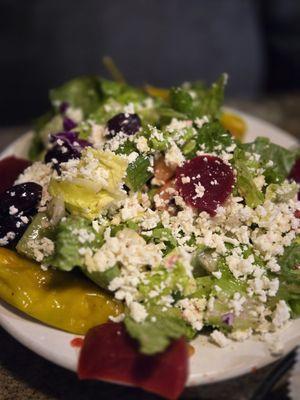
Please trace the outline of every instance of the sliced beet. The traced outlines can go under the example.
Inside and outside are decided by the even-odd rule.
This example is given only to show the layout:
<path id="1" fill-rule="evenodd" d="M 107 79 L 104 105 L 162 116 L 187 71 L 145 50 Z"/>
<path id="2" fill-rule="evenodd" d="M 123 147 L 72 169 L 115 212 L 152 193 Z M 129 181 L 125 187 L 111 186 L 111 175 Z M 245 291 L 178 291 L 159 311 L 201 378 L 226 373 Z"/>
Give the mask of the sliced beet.
<path id="1" fill-rule="evenodd" d="M 0 193 L 4 192 L 7 189 L 12 186 L 15 181 L 18 177 L 27 167 L 31 165 L 30 161 L 25 159 L 14 157 L 16 156 L 10 156 L 0 160 L 0 172 L 1 176 L 0 185 Z"/>
<path id="2" fill-rule="evenodd" d="M 184 163 L 182 167 L 177 168 L 176 173 L 176 187 L 186 203 L 195 208 L 201 211 L 205 211 L 214 216 L 218 207 L 223 204 L 231 193 L 235 182 L 234 174 L 231 166 L 218 157 L 209 155 L 200 155 Z"/>
<path id="3" fill-rule="evenodd" d="M 85 337 L 83 346 L 80 355 L 78 367 L 78 375 L 80 379 L 94 379 L 134 386 L 159 395 L 167 399 L 177 399 L 183 391 L 188 374 L 188 349 L 187 344 L 183 338 L 174 341 L 164 353 L 151 356 L 142 355 L 138 350 L 137 343 L 129 337 L 122 323 L 107 323 L 91 329 Z"/>

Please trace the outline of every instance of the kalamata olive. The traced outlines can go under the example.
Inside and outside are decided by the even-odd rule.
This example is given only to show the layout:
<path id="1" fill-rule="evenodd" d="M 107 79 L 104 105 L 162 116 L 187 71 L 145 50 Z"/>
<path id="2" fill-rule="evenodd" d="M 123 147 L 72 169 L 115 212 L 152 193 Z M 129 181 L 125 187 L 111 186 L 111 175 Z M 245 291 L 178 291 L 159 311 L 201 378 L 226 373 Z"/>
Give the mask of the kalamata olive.
<path id="1" fill-rule="evenodd" d="M 65 142 L 62 145 L 58 144 L 54 145 L 51 149 L 48 150 L 45 156 L 45 162 L 48 163 L 53 163 L 53 167 L 58 171 L 59 171 L 59 164 L 66 162 L 71 159 L 73 159 L 80 158 L 81 152 L 69 144 Z"/>
<path id="2" fill-rule="evenodd" d="M 141 125 L 141 121 L 138 115 L 137 114 L 121 113 L 120 113 L 111 118 L 107 123 L 107 126 L 109 134 L 108 136 L 112 138 L 113 137 L 117 134 L 121 132 L 127 135 L 132 135 L 134 134 L 140 129 Z"/>
<path id="3" fill-rule="evenodd" d="M 42 186 L 34 182 L 25 182 L 27 183 L 18 184 L 11 187 L 4 192 L 0 196 L 0 216 L 6 217 L 10 215 L 13 216 L 19 215 L 21 212 L 26 213 L 33 215 L 37 208 L 42 196 Z"/>
<path id="4" fill-rule="evenodd" d="M 234 174 L 231 166 L 218 157 L 207 155 L 202 155 L 185 162 L 182 167 L 177 168 L 176 173 L 176 187 L 186 203 L 195 208 L 201 211 L 205 211 L 211 215 L 215 215 L 218 207 L 224 203 L 232 191 L 235 181 Z"/>
<path id="5" fill-rule="evenodd" d="M 70 131 L 76 127 L 77 125 L 73 120 L 68 117 L 65 116 L 63 120 L 63 127 L 65 131 Z"/>
<path id="6" fill-rule="evenodd" d="M 12 246 L 17 243 L 24 233 L 27 227 L 31 221 L 31 217 L 28 215 L 19 215 L 17 216 L 11 215 L 0 218 L 0 247 L 8 247 Z"/>
<path id="7" fill-rule="evenodd" d="M 45 156 L 45 163 L 52 163 L 54 168 L 59 172 L 60 169 L 59 166 L 60 163 L 66 162 L 71 159 L 81 158 L 81 153 L 84 148 L 92 144 L 86 140 L 78 138 L 78 132 L 69 131 L 67 132 L 61 132 L 54 135 L 51 135 L 49 141 L 54 144 L 47 152 Z"/>
<path id="8" fill-rule="evenodd" d="M 66 114 L 65 113 L 67 110 L 69 106 L 69 103 L 64 101 L 60 104 L 59 108 L 59 112 L 62 114 Z"/>

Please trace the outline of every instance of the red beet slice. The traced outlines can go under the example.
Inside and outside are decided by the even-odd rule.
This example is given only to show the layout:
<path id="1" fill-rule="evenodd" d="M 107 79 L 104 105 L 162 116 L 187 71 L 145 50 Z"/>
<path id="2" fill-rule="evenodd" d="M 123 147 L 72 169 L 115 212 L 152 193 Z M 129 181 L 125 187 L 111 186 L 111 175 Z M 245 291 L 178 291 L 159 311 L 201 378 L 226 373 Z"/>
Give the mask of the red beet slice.
<path id="1" fill-rule="evenodd" d="M 176 170 L 176 187 L 186 203 L 199 210 L 208 212 L 212 216 L 216 214 L 216 210 L 218 206 L 223 204 L 232 191 L 235 181 L 234 174 L 231 166 L 218 157 L 209 155 L 200 155 L 184 163 L 184 165 Z"/>
<path id="2" fill-rule="evenodd" d="M 183 391 L 186 381 L 188 373 L 188 351 L 187 344 L 183 338 L 174 341 L 164 353 L 159 354 L 152 356 L 141 355 L 138 351 L 137 344 L 126 332 L 124 325 L 120 323 L 107 323 L 91 329 L 85 337 L 83 346 L 80 355 L 78 367 L 78 375 L 80 379 L 94 379 L 135 386 L 164 397 L 167 399 L 177 399 Z"/>
<path id="3" fill-rule="evenodd" d="M 4 192 L 6 189 L 10 188 L 18 177 L 31 163 L 29 160 L 18 158 L 14 156 L 10 156 L 0 160 L 0 172 L 1 176 L 0 185 L 0 193 Z"/>

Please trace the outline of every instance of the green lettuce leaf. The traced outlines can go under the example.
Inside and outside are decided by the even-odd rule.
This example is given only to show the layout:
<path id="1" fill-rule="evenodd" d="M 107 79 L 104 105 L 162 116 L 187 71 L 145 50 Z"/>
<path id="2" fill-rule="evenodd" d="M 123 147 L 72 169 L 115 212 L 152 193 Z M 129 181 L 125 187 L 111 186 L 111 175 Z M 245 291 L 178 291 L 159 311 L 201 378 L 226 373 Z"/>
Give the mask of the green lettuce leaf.
<path id="1" fill-rule="evenodd" d="M 35 253 L 33 248 L 28 244 L 40 241 L 41 239 L 45 237 L 52 240 L 53 239 L 54 227 L 49 224 L 49 220 L 45 212 L 41 212 L 37 213 L 19 241 L 16 247 L 17 252 L 29 258 L 37 261 Z"/>
<path id="2" fill-rule="evenodd" d="M 154 174 L 149 170 L 150 166 L 150 162 L 148 158 L 140 154 L 134 162 L 129 164 L 127 168 L 127 174 L 125 182 L 128 187 L 135 192 L 140 190 L 143 186 Z"/>
<path id="3" fill-rule="evenodd" d="M 47 259 L 45 263 L 64 271 L 70 271 L 77 267 L 90 279 L 95 283 L 102 288 L 107 289 L 111 281 L 120 274 L 120 269 L 118 265 L 116 265 L 103 272 L 97 271 L 89 272 L 85 264 L 85 256 L 80 254 L 80 249 L 88 249 L 97 250 L 103 245 L 104 241 L 102 230 L 97 233 L 92 227 L 91 222 L 83 218 L 69 216 L 61 221 L 57 226 L 52 237 L 55 244 L 55 253 Z M 80 237 L 80 232 L 83 232 L 83 236 L 89 237 L 92 239 L 83 243 Z"/>
<path id="4" fill-rule="evenodd" d="M 251 153 L 255 153 L 260 155 L 260 164 L 265 170 L 264 174 L 266 178 L 266 181 L 268 184 L 273 183 L 280 183 L 288 176 L 295 161 L 299 152 L 298 150 L 289 150 L 282 147 L 276 144 L 270 142 L 269 138 L 259 137 L 252 143 L 244 144 L 243 146 L 247 151 Z M 273 165 L 269 166 L 268 165 L 269 160 L 273 162 Z"/>
<path id="5" fill-rule="evenodd" d="M 84 248 L 100 248 L 103 243 L 102 235 L 96 234 L 91 224 L 87 219 L 79 217 L 69 217 L 62 219 L 56 228 L 54 236 L 55 250 L 54 254 L 47 261 L 48 263 L 57 268 L 66 271 L 70 271 L 75 267 L 84 267 L 84 256 L 79 253 L 79 249 Z M 84 235 L 95 239 L 83 243 L 78 232 L 84 232 Z"/>
<path id="6" fill-rule="evenodd" d="M 152 311 L 146 321 L 139 323 L 135 322 L 131 317 L 127 316 L 124 321 L 127 331 L 131 337 L 137 340 L 140 345 L 140 351 L 144 354 L 151 355 L 163 352 L 170 344 L 172 340 L 177 339 L 183 336 L 188 340 L 192 339 L 195 334 L 194 330 L 181 318 L 180 311 L 174 308 L 170 308 L 166 312 Z"/>
<path id="7" fill-rule="evenodd" d="M 291 308 L 294 317 L 298 317 L 300 314 L 300 271 L 299 267 L 300 263 L 300 238 L 297 238 L 292 244 L 292 245 L 286 248 L 283 255 L 279 258 L 278 262 L 281 267 L 280 276 L 279 274 L 280 283 L 280 287 L 276 298 L 283 299 L 288 302 Z"/>
<path id="8" fill-rule="evenodd" d="M 57 107 L 57 103 L 65 102 L 69 103 L 72 107 L 81 109 L 85 116 L 87 116 L 91 113 L 95 111 L 100 105 L 102 101 L 102 96 L 99 78 L 94 76 L 83 76 L 74 79 L 67 82 L 61 86 L 50 91 L 50 100 L 54 107 Z"/>
<path id="9" fill-rule="evenodd" d="M 224 98 L 224 90 L 227 78 L 225 74 L 222 74 L 219 79 L 208 88 L 207 88 L 202 84 L 196 83 L 191 85 L 188 89 L 181 87 L 172 88 L 170 92 L 170 103 L 172 108 L 176 111 L 183 114 L 188 117 L 194 119 L 198 117 L 200 118 L 205 115 L 213 117 L 213 118 L 218 117 Z"/>
<path id="10" fill-rule="evenodd" d="M 235 150 L 233 161 L 234 166 L 237 172 L 237 179 L 236 183 L 237 189 L 240 195 L 240 196 L 244 197 L 247 205 L 252 208 L 256 207 L 264 202 L 264 195 L 257 187 L 253 179 L 254 177 L 249 168 L 247 164 L 247 158 L 244 151 L 240 147 Z"/>
<path id="11" fill-rule="evenodd" d="M 214 118 L 219 116 L 221 107 L 223 103 L 224 97 L 224 92 L 227 81 L 227 74 L 222 74 L 217 81 L 212 84 L 210 88 L 205 88 L 202 84 L 196 83 L 190 87 L 197 95 L 195 104 L 194 108 L 193 117 L 201 117 L 204 115 L 209 115 Z"/>
<path id="12" fill-rule="evenodd" d="M 124 198 L 125 194 L 120 187 L 125 176 L 128 163 L 125 159 L 111 152 L 98 150 L 88 147 L 82 151 L 81 158 L 76 168 L 76 174 L 69 180 L 61 180 L 60 177 L 55 177 L 50 180 L 49 191 L 53 196 L 63 198 L 67 209 L 74 215 L 80 215 L 89 219 L 95 219 L 100 213 L 119 200 Z M 106 179 L 93 179 L 98 176 L 106 176 Z"/>
<path id="13" fill-rule="evenodd" d="M 189 295 L 195 291 L 196 287 L 196 283 L 194 279 L 188 275 L 184 266 L 178 260 L 174 266 L 167 268 L 163 266 L 157 268 L 146 274 L 145 280 L 147 281 L 147 284 L 143 283 L 139 285 L 139 292 L 145 303 L 154 306 L 162 296 L 174 295 L 177 297 L 181 297 L 185 295 Z M 173 263 L 176 257 L 180 257 L 176 249 L 168 254 L 164 259 L 165 264 Z M 149 296 L 150 292 L 157 291 L 157 288 L 161 288 L 155 297 Z"/>
<path id="14" fill-rule="evenodd" d="M 155 243 L 158 244 L 163 242 L 167 248 L 164 250 L 164 254 L 167 254 L 177 246 L 177 242 L 172 233 L 170 229 L 161 227 L 157 227 L 152 230 L 151 240 Z M 147 237 L 144 238 L 147 240 Z"/>
<path id="15" fill-rule="evenodd" d="M 216 152 L 218 153 L 235 143 L 233 136 L 226 130 L 223 127 L 217 119 L 213 121 L 205 124 L 198 130 L 198 135 L 196 141 L 197 145 L 197 149 L 199 149 L 201 145 L 205 145 L 205 152 Z"/>
<path id="16" fill-rule="evenodd" d="M 295 198 L 298 192 L 298 185 L 294 182 L 288 182 L 286 181 L 281 184 L 271 184 L 267 187 L 265 197 L 267 200 L 271 200 L 275 202 L 286 202 L 291 199 Z"/>

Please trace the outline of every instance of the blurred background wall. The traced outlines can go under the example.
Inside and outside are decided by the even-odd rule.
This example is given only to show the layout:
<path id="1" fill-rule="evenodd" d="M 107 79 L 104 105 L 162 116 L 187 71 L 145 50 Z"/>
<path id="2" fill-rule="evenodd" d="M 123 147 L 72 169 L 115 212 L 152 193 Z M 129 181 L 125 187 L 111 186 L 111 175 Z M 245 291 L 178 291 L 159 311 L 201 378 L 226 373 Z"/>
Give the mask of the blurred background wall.
<path id="1" fill-rule="evenodd" d="M 83 1 L 69 0 L 0 0 L 0 125 L 25 122 L 47 110 L 47 94 L 49 89 L 76 75 L 94 73 L 104 74 L 101 58 L 105 55 L 111 55 L 129 82 L 136 84 L 150 83 L 161 86 L 173 85 L 187 80 L 201 79 L 211 82 L 223 71 L 228 72 L 230 77 L 228 95 L 237 98 L 252 98 L 274 92 L 300 89 L 300 0 L 87 0 Z"/>

